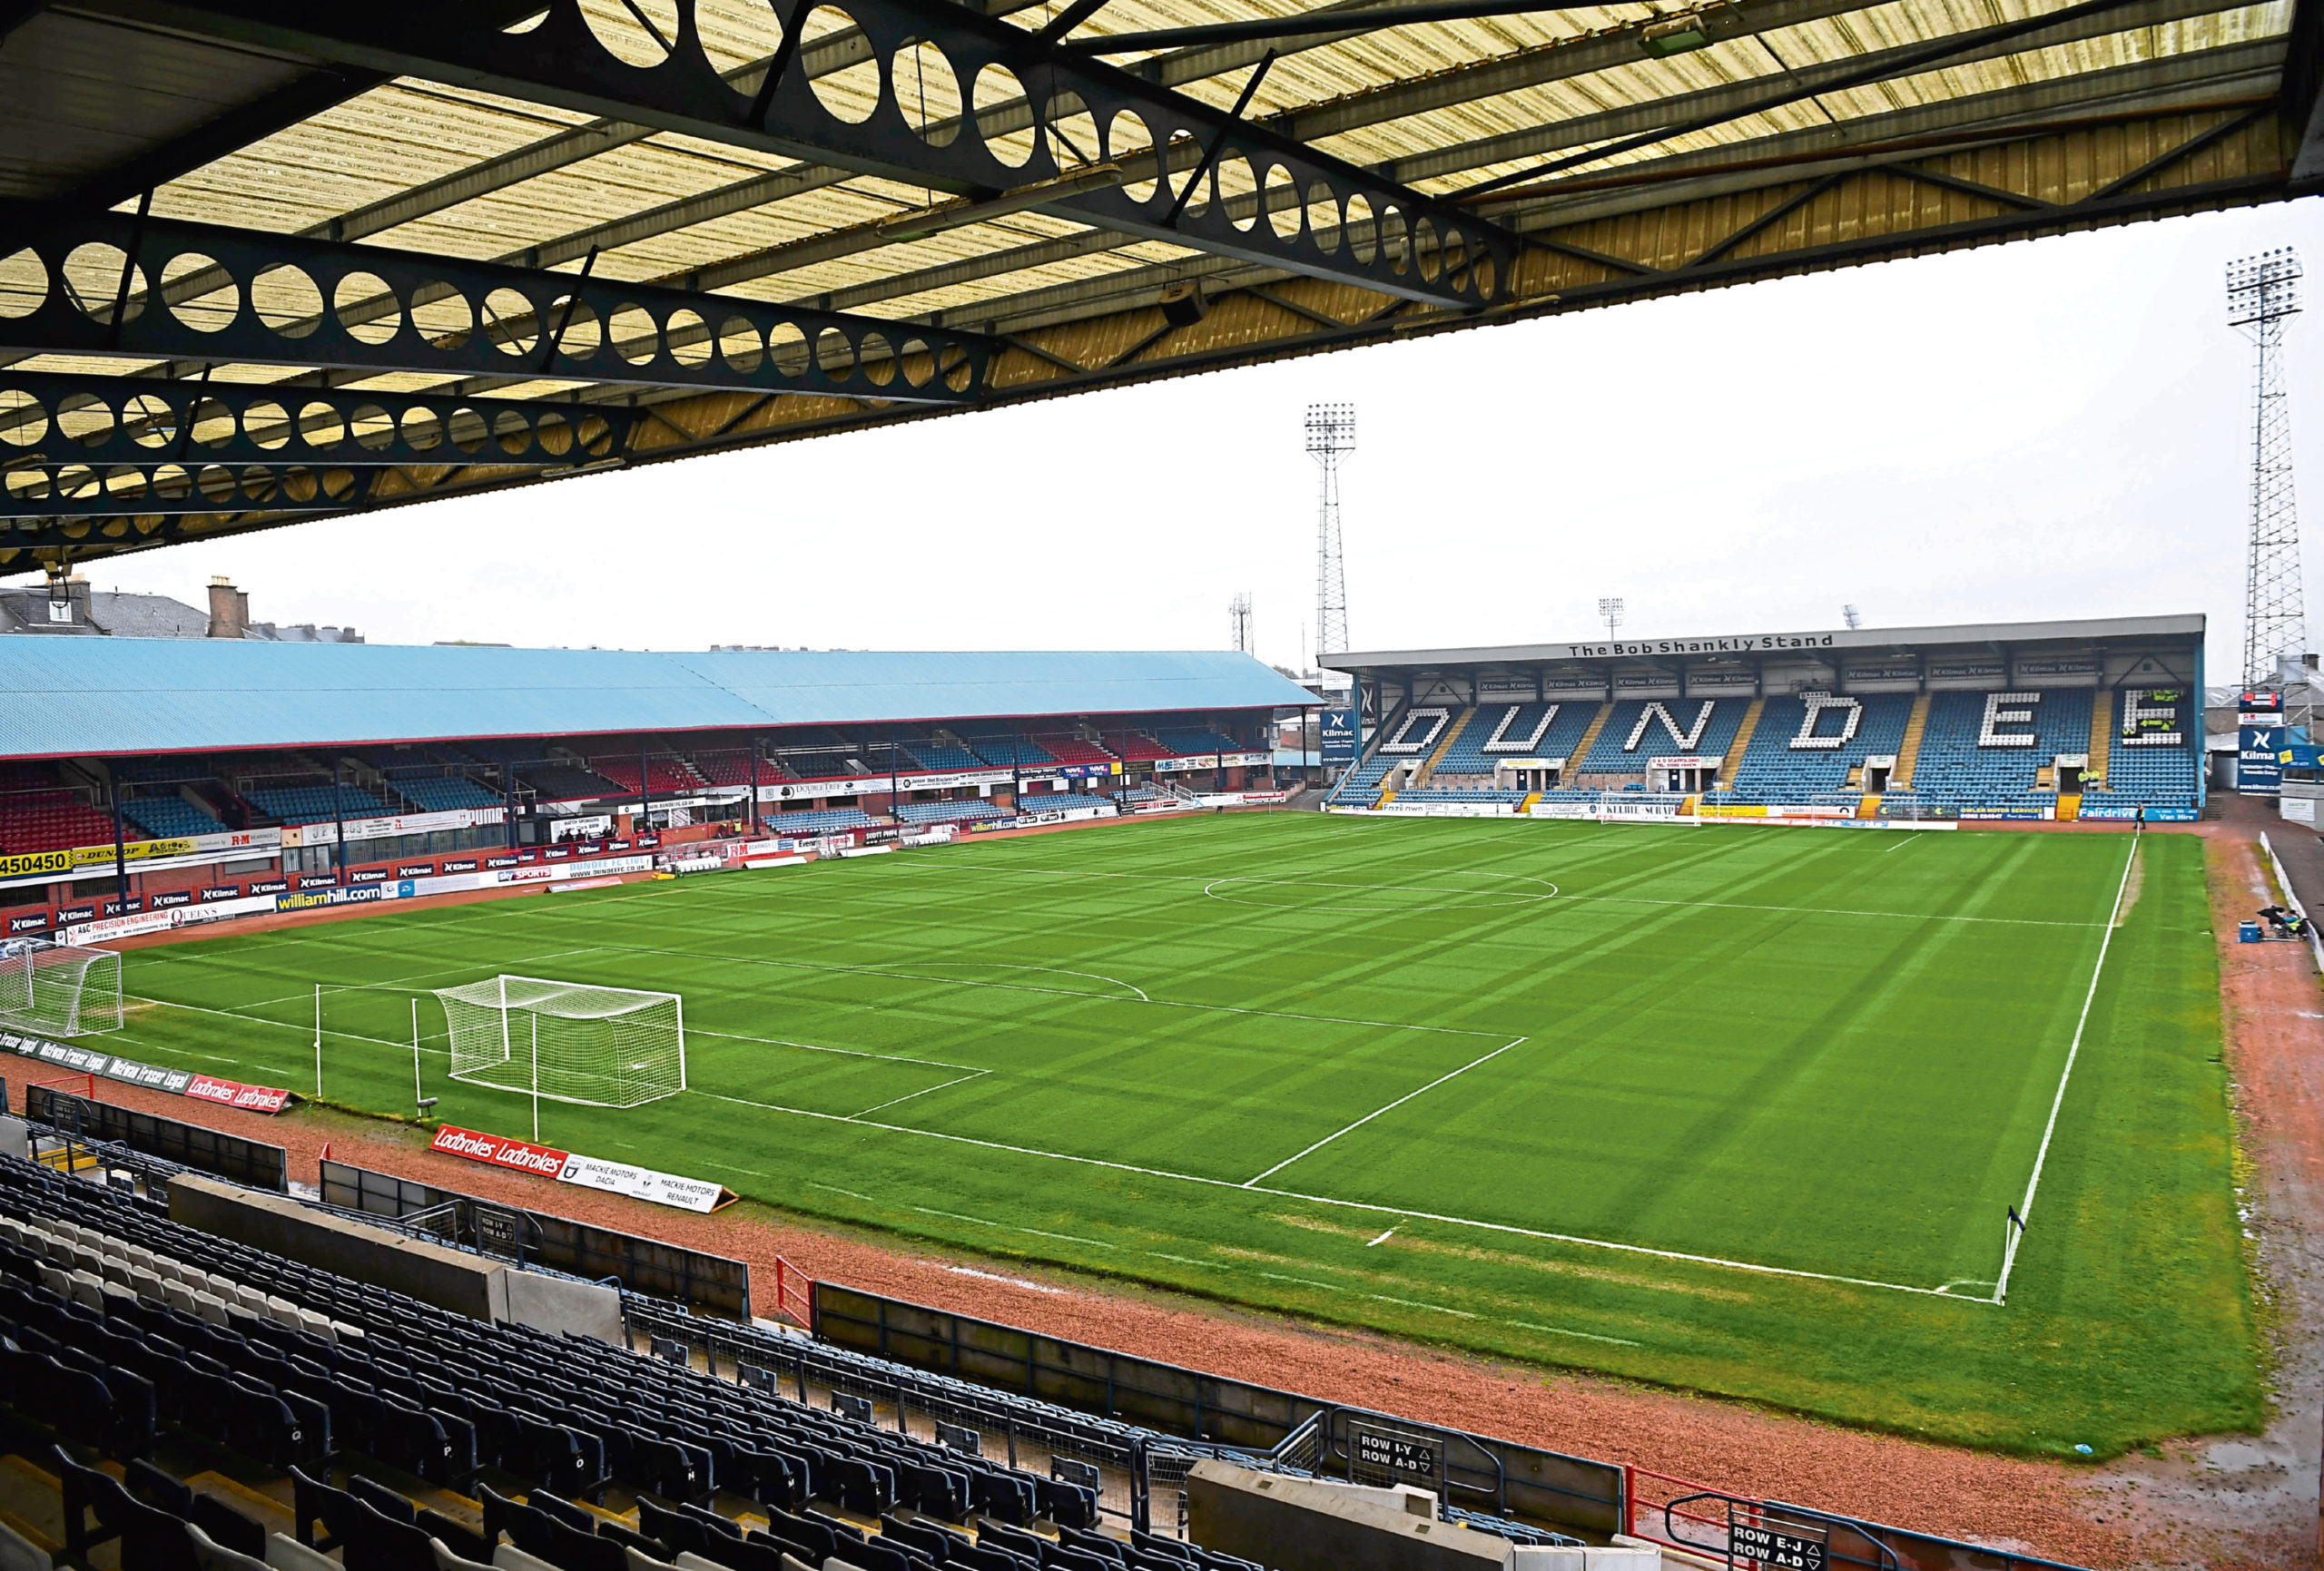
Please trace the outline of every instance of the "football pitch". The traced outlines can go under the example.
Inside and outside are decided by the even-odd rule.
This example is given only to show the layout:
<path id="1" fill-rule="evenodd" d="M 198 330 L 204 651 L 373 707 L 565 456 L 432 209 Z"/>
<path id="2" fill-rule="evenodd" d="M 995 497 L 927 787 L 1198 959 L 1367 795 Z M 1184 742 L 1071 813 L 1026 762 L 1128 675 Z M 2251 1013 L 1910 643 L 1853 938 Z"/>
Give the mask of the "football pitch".
<path id="1" fill-rule="evenodd" d="M 2236 1196 L 2202 842 L 2184 836 L 1878 834 L 1268 815 L 1137 823 L 741 874 L 425 910 L 130 952 L 124 1054 L 312 1092 L 314 987 L 324 992 L 323 1095 L 332 1104 L 409 1116 L 413 999 L 434 1117 L 507 1135 L 531 1133 L 529 1097 L 448 1080 L 443 1013 L 428 991 L 506 972 L 684 995 L 689 1090 L 629 1112 L 542 1103 L 545 1142 L 724 1183 L 751 1200 L 1003 1259 L 1035 1261 L 1536 1363 L 1574 1365 L 1910 1432 L 2015 1449 L 2112 1452 L 2151 1438 L 2254 1425 L 2264 1398 Z M 2010 1206 L 2028 1223 L 2013 1254 Z"/>

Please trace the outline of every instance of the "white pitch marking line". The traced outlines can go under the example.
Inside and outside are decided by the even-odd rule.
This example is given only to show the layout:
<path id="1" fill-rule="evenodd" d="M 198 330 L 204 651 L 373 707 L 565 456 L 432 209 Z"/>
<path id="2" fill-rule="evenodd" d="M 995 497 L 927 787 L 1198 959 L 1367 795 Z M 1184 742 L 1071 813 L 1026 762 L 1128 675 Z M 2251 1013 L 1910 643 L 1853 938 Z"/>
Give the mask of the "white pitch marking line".
<path id="1" fill-rule="evenodd" d="M 1991 1302 L 2004 1305 L 2008 1283 L 2031 1212 L 2067 1087 L 2102 973 L 2102 969 L 2142 834 L 2142 822 L 2136 829 L 2103 935 L 2084 1000 L 2024 1193 L 2017 1208 L 2019 1225 L 2010 1230 L 2002 1269 Z"/>
<path id="2" fill-rule="evenodd" d="M 1236 1184 L 1232 1181 L 1023 1146 L 944 1132 L 889 1124 L 859 1116 L 824 1113 L 690 1088 L 684 1093 L 763 1110 L 963 1144 L 980 1148 L 1190 1183 L 1297 1200 L 1377 1214 L 1423 1220 L 1561 1243 L 1775 1276 L 1942 1298 L 1962 1304 L 1990 1305 L 1993 1300 L 1962 1298 L 1934 1289 L 1649 1247 L 1270 1187 Z M 882 1204 L 870 1196 L 855 1196 Z"/>
<path id="3" fill-rule="evenodd" d="M 1392 1227 L 1368 1242 L 1365 1247 L 1374 1247 L 1385 1242 L 1393 1235 L 1398 1229 Z"/>
<path id="4" fill-rule="evenodd" d="M 902 1095 L 862 1110 L 856 1115 L 860 1117 L 879 1111 L 991 1074 L 990 1069 L 977 1069 L 949 1081 Z"/>
<path id="5" fill-rule="evenodd" d="M 1628 904 L 1689 908 L 1717 908 L 1905 920 L 2062 927 L 2091 927 L 2092 923 L 2035 918 L 1949 915 L 1830 908 L 1810 908 L 1721 901 L 1655 900 L 1631 897 L 1566 893 L 1561 890 L 1553 897 L 1542 897 L 1543 900 Z M 1057 877 L 1137 879 L 1149 880 L 1217 883 L 1234 881 L 1300 882 L 1312 880 L 1263 879 L 1246 875 L 1233 879 L 1186 875 L 1085 872 L 1067 869 L 984 867 L 965 863 L 945 864 L 949 870 L 1033 873 Z M 1393 889 L 1401 886 L 1350 885 L 1346 888 Z M 1432 889 L 1423 892 L 1475 894 L 1476 890 L 1450 891 Z"/>
<path id="6" fill-rule="evenodd" d="M 1240 1187 L 1248 1188 L 1378 1117 L 1527 1041 L 1528 1037 L 1519 1036 L 1363 1116 L 1256 1175 Z"/>
<path id="7" fill-rule="evenodd" d="M 1062 989 L 1029 987 L 1016 984 L 987 982 L 963 977 L 915 977 L 882 967 L 800 961 L 625 945 L 598 945 L 574 953 L 596 952 L 652 955 L 694 960 L 713 960 L 732 965 L 748 965 L 841 975 L 862 975 L 1127 1003 L 1130 1000 Z M 1352 1025 L 1381 1029 L 1490 1037 L 1498 1034 L 1481 1029 L 1390 1022 L 1148 997 L 1146 1002 L 1155 1006 L 1335 1025 Z M 743 1036 L 742 1040 L 766 1040 Z"/>

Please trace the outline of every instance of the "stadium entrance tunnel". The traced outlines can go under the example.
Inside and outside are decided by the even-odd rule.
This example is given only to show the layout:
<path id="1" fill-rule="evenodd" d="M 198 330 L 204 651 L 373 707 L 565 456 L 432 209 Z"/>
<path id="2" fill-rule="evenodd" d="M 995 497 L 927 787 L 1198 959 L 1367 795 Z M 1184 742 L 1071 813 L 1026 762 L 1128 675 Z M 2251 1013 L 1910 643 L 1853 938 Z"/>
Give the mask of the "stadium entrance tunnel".
<path id="1" fill-rule="evenodd" d="M 1404 914 L 1427 911 L 1512 909 L 1553 899 L 1561 891 L 1553 882 L 1531 876 L 1447 869 L 1393 881 L 1372 882 L 1344 874 L 1327 873 L 1236 877 L 1213 880 L 1205 886 L 1205 895 L 1229 904 L 1332 912 L 1372 911 Z"/>

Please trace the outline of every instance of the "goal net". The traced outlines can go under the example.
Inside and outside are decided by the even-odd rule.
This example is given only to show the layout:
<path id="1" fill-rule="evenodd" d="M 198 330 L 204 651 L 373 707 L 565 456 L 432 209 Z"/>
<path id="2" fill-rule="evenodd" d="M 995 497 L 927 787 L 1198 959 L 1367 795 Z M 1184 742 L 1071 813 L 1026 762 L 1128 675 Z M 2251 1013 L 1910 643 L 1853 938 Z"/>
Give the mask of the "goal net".
<path id="1" fill-rule="evenodd" d="M 452 1057 L 451 1078 L 585 1105 L 634 1107 L 686 1089 L 682 999 L 679 995 L 505 975 L 483 981 L 434 991 L 445 1011 Z"/>
<path id="2" fill-rule="evenodd" d="M 0 1025 L 39 1035 L 72 1036 L 116 1031 L 122 1027 L 121 959 L 118 952 L 23 938 L 0 944 Z"/>

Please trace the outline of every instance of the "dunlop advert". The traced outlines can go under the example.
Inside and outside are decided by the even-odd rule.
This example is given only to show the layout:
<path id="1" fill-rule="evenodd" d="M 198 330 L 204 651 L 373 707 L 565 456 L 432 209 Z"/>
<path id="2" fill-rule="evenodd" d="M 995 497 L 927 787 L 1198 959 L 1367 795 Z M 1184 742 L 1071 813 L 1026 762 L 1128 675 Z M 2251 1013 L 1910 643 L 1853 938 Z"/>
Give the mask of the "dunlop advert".
<path id="1" fill-rule="evenodd" d="M 139 864 L 206 856 L 244 856 L 273 853 L 280 845 L 280 830 L 272 829 L 162 840 L 128 840 L 119 850 L 123 861 Z M 0 855 L 0 883 L 69 876 L 82 869 L 112 867 L 117 855 L 114 845 L 104 845 Z"/>

